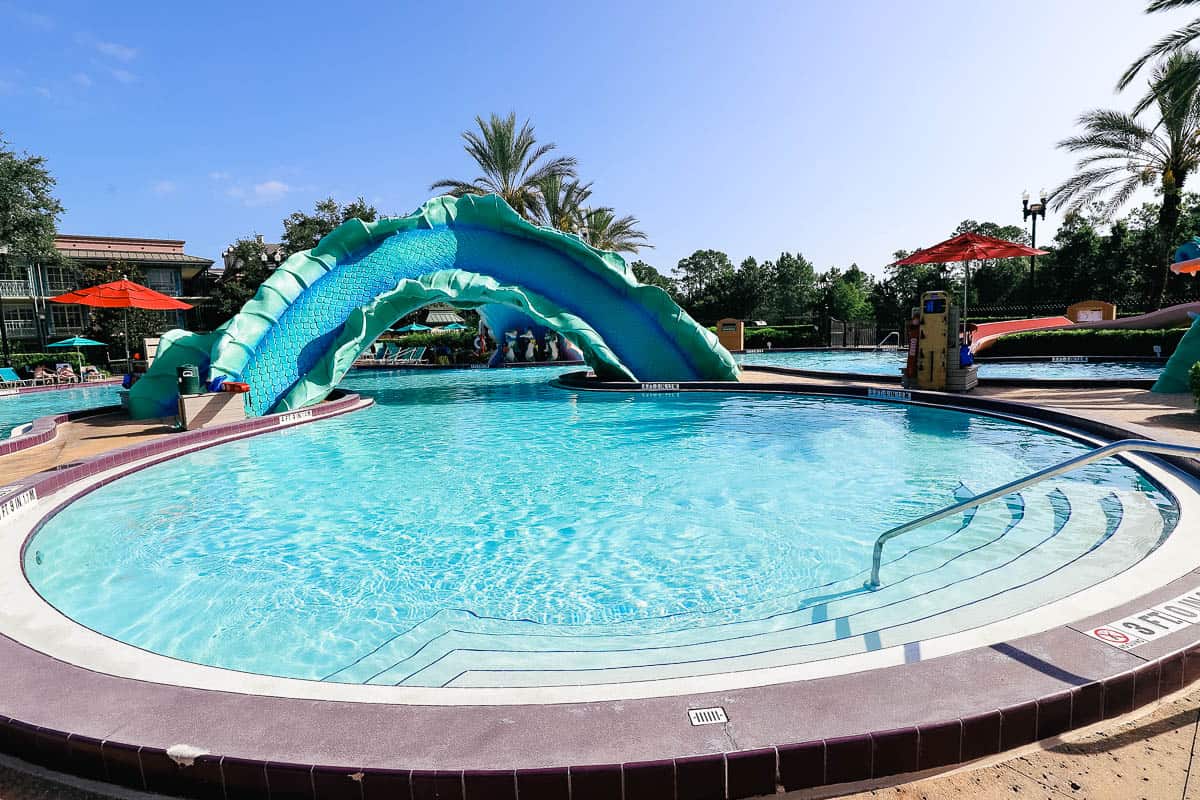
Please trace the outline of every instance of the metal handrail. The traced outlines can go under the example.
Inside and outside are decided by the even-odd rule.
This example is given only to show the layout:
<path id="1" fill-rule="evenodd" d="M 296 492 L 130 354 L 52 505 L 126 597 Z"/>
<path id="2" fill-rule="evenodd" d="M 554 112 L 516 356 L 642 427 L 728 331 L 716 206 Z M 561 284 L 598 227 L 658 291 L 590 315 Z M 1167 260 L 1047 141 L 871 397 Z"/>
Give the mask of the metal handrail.
<path id="1" fill-rule="evenodd" d="M 954 515 L 962 511 L 973 508 L 1052 477 L 1067 473 L 1092 462 L 1102 460 L 1119 453 L 1131 451 L 1180 456 L 1200 460 L 1200 447 L 1190 446 L 1138 439 L 1128 439 L 1112 443 L 1038 471 L 999 487 L 949 506 L 893 528 L 880 535 L 875 542 L 870 579 L 864 584 L 865 588 L 873 590 L 879 588 L 882 553 L 884 544 L 895 537 Z"/>
<path id="2" fill-rule="evenodd" d="M 899 332 L 895 331 L 891 331 L 881 340 L 876 344 L 876 350 L 882 350 L 883 346 L 892 338 L 895 337 L 897 346 L 899 348 L 900 342 Z"/>

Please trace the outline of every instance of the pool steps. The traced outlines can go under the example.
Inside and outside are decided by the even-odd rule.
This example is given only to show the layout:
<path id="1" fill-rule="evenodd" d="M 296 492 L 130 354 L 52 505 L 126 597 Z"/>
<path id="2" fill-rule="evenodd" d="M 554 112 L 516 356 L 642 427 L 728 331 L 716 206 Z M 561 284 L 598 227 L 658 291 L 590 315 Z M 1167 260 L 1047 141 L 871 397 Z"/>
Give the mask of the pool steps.
<path id="1" fill-rule="evenodd" d="M 520 621 L 482 620 L 464 612 L 446 611 L 419 622 L 330 675 L 321 677 L 340 682 L 434 686 L 568 685 L 583 682 L 623 682 L 775 666 L 855 654 L 920 641 L 1018 614 L 1085 588 L 1135 564 L 1170 527 L 1171 518 L 1143 493 L 1066 479 L 983 505 L 969 518 L 948 519 L 929 527 L 920 537 L 906 537 L 906 548 L 884 563 L 885 585 L 872 593 L 861 589 L 862 573 L 793 597 L 768 600 L 753 607 L 753 617 L 697 626 L 695 615 L 666 623 L 655 633 L 588 635 L 586 627 L 552 626 Z M 954 609 L 943 599 L 958 596 Z"/>

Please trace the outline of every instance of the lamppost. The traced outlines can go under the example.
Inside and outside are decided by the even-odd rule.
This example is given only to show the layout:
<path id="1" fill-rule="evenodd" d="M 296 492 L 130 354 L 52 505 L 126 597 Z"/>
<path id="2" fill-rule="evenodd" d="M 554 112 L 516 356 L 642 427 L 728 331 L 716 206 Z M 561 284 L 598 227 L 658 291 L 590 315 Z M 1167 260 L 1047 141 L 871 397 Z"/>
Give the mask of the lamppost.
<path id="1" fill-rule="evenodd" d="M 1022 198 L 1023 206 L 1023 219 L 1027 220 L 1031 217 L 1033 218 L 1031 232 L 1031 247 L 1036 249 L 1036 224 L 1039 214 L 1045 221 L 1047 198 L 1046 190 L 1042 189 L 1039 193 L 1039 202 L 1030 205 L 1030 194 L 1027 190 L 1023 192 Z M 1036 255 L 1030 255 L 1029 304 L 1029 317 L 1033 318 L 1036 297 L 1035 290 L 1035 273 Z"/>
<path id="2" fill-rule="evenodd" d="M 7 368 L 11 366 L 7 335 L 7 326 L 4 311 L 4 289 L 1 283 L 7 279 L 8 269 L 7 258 L 9 250 L 8 245 L 0 245 L 0 344 L 2 348 L 4 364 Z"/>

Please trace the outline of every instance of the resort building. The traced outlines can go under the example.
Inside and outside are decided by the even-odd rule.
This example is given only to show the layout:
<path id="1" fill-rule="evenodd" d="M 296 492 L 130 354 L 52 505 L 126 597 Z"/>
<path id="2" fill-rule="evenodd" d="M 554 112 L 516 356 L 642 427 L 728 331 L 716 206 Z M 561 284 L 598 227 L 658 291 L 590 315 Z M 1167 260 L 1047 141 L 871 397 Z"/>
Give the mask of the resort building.
<path id="1" fill-rule="evenodd" d="M 283 243 L 266 243 L 262 234 L 255 234 L 256 242 L 264 249 L 261 255 L 262 262 L 272 270 L 278 267 L 286 258 Z M 229 279 L 239 271 L 244 265 L 234 252 L 234 248 L 231 244 L 222 254 L 222 264 L 212 270 L 217 280 L 222 281 Z"/>
<path id="2" fill-rule="evenodd" d="M 126 264 L 140 269 L 143 283 L 152 289 L 196 305 L 205 299 L 213 260 L 184 253 L 185 240 L 71 235 L 55 236 L 55 250 L 66 259 L 60 264 L 30 263 L 0 255 L 0 309 L 6 338 L 10 344 L 20 343 L 27 349 L 36 344 L 41 350 L 50 341 L 83 333 L 87 325 L 88 308 L 82 306 L 51 303 L 49 298 L 81 287 L 82 268 Z M 187 326 L 186 312 L 168 312 L 164 321 L 164 329 Z"/>

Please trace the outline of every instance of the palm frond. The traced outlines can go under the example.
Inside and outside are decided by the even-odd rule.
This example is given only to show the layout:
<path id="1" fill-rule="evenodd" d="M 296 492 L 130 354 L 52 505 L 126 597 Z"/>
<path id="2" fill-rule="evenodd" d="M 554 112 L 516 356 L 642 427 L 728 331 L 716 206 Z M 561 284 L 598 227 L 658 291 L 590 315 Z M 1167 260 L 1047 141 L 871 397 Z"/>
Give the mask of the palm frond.
<path id="1" fill-rule="evenodd" d="M 1170 53 L 1184 48 L 1200 37 L 1200 18 L 1162 38 L 1127 68 L 1117 83 L 1117 90 L 1123 90 L 1131 84 L 1141 70 L 1149 63 Z"/>

